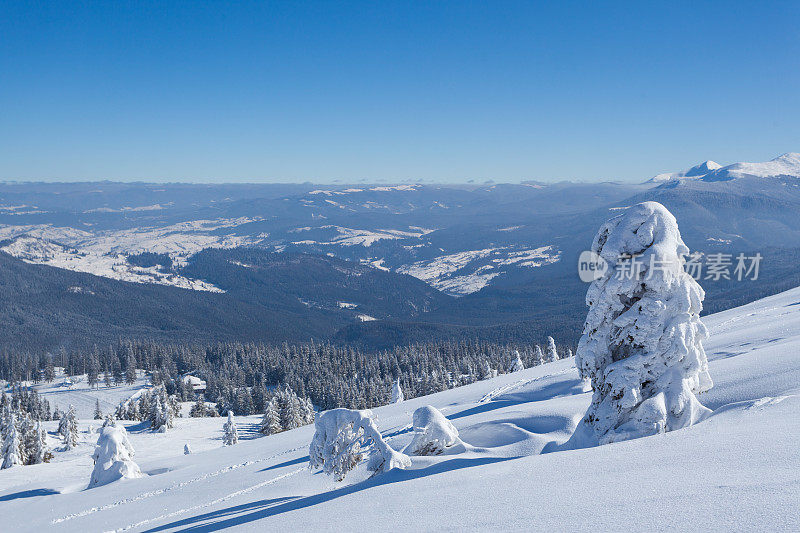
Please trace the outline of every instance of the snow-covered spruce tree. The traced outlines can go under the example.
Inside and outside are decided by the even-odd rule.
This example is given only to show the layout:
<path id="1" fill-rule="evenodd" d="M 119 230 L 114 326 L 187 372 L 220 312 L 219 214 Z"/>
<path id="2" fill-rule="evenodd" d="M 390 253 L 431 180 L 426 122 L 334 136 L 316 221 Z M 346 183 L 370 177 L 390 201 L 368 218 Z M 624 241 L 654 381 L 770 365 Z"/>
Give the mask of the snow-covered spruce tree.
<path id="1" fill-rule="evenodd" d="M 72 450 L 78 443 L 78 429 L 76 417 L 76 412 L 74 406 L 70 405 L 68 411 L 65 415 L 66 420 L 65 427 L 65 432 L 63 435 L 63 441 L 65 445 L 65 450 Z"/>
<path id="2" fill-rule="evenodd" d="M 536 365 L 540 365 L 544 363 L 544 355 L 540 346 L 536 344 L 534 351 L 534 360 Z"/>
<path id="3" fill-rule="evenodd" d="M 102 420 L 103 418 L 103 414 L 101 410 L 99 399 L 97 399 L 96 402 L 94 413 L 94 420 Z"/>
<path id="4" fill-rule="evenodd" d="M 515 359 L 510 368 L 510 372 L 516 372 L 524 370 L 524 365 L 520 354 L 518 350 L 515 350 Z"/>
<path id="5" fill-rule="evenodd" d="M 33 464 L 33 456 L 35 452 L 37 435 L 36 432 L 36 424 L 31 418 L 29 414 L 26 412 L 19 422 L 18 426 L 18 430 L 21 446 L 20 444 L 20 449 L 22 464 L 26 465 Z"/>
<path id="6" fill-rule="evenodd" d="M 400 379 L 398 378 L 393 384 L 391 394 L 391 404 L 399 403 L 404 401 L 404 394 L 402 388 L 400 384 Z"/>
<path id="7" fill-rule="evenodd" d="M 61 414 L 57 431 L 58 435 L 63 438 L 66 437 L 68 430 L 68 426 L 69 422 L 68 418 L 68 414 L 69 413 L 65 412 Z"/>
<path id="8" fill-rule="evenodd" d="M 8 424 L 5 431 L 2 448 L 2 469 L 6 469 L 18 465 L 24 464 L 23 458 L 21 437 L 18 430 L 17 424 L 16 415 L 12 413 Z"/>
<path id="9" fill-rule="evenodd" d="M 281 425 L 285 431 L 300 427 L 305 424 L 304 409 L 298 397 L 289 387 L 286 387 L 279 392 L 277 396 L 281 421 Z"/>
<path id="10" fill-rule="evenodd" d="M 432 406 L 423 406 L 413 412 L 413 424 L 414 436 L 410 444 L 402 451 L 407 454 L 421 456 L 440 455 L 446 452 L 464 451 L 464 447 L 458 435 L 458 431 L 444 415 Z"/>
<path id="11" fill-rule="evenodd" d="M 134 451 L 128 440 L 126 431 L 122 425 L 117 426 L 108 426 L 101 429 L 93 456 L 94 462 L 94 468 L 90 479 L 89 488 L 106 484 L 124 478 L 137 478 L 143 475 L 138 466 L 133 460 Z"/>
<path id="12" fill-rule="evenodd" d="M 283 427 L 281 425 L 281 421 L 277 406 L 277 402 L 275 398 L 272 398 L 267 404 L 261 423 L 260 432 L 265 435 L 272 435 L 283 431 Z"/>
<path id="13" fill-rule="evenodd" d="M 226 446 L 231 446 L 237 444 L 238 440 L 238 433 L 236 425 L 234 420 L 232 411 L 228 411 L 227 420 L 223 427 L 224 434 L 223 435 L 223 444 Z"/>
<path id="14" fill-rule="evenodd" d="M 195 403 L 191 408 L 189 413 L 190 417 L 204 417 L 208 416 L 208 410 L 202 395 L 198 395 L 197 399 Z"/>
<path id="15" fill-rule="evenodd" d="M 547 350 L 547 362 L 554 362 L 559 359 L 557 350 L 554 339 L 548 335 L 547 339 L 548 343 Z"/>
<path id="16" fill-rule="evenodd" d="M 334 476 L 335 481 L 341 481 L 363 458 L 365 452 L 370 451 L 371 455 L 367 468 L 375 474 L 397 468 L 404 469 L 412 464 L 408 456 L 392 449 L 383 439 L 374 423 L 372 410 L 353 410 L 338 408 L 324 412 L 317 417 L 315 423 L 315 433 L 309 448 L 310 468 L 321 468 L 326 474 Z"/>
<path id="17" fill-rule="evenodd" d="M 586 299 L 589 310 L 576 355 L 576 365 L 582 378 L 590 380 L 594 392 L 592 402 L 573 439 L 590 443 L 593 436 L 600 444 L 645 436 L 686 427 L 706 417 L 710 411 L 699 403 L 695 395 L 712 387 L 702 342 L 708 334 L 699 317 L 705 292 L 684 269 L 684 256 L 689 251 L 681 238 L 675 217 L 660 203 L 646 202 L 631 207 L 602 225 L 591 248 L 609 264 L 605 274 L 589 286 Z"/>
<path id="18" fill-rule="evenodd" d="M 191 448 L 188 443 L 185 443 L 184 448 L 184 455 L 188 455 L 193 453 L 192 452 Z"/>
<path id="19" fill-rule="evenodd" d="M 52 459 L 53 455 L 48 446 L 46 440 L 46 432 L 42 426 L 41 422 L 37 422 L 35 428 L 35 438 L 34 445 L 31 456 L 29 460 L 29 464 L 37 464 L 49 462 Z"/>
<path id="20" fill-rule="evenodd" d="M 302 415 L 303 419 L 303 425 L 308 425 L 314 423 L 316 414 L 312 403 L 310 399 L 306 398 L 300 398 Z"/>

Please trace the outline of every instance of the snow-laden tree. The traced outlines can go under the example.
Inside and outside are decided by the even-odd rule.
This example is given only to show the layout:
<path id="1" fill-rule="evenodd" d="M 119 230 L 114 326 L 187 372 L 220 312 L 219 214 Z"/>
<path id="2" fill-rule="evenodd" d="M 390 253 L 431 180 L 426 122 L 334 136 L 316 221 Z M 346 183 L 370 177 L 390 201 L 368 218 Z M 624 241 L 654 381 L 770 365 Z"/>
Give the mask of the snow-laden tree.
<path id="1" fill-rule="evenodd" d="M 490 379 L 496 377 L 497 377 L 498 373 L 497 370 L 492 368 L 488 360 L 485 361 L 485 366 L 484 375 L 483 379 Z"/>
<path id="2" fill-rule="evenodd" d="M 5 435 L 3 440 L 2 453 L 3 462 L 2 463 L 2 469 L 10 468 L 16 465 L 20 465 L 24 464 L 22 448 L 21 436 L 18 429 L 16 415 L 12 412 L 9 422 L 5 430 Z"/>
<path id="3" fill-rule="evenodd" d="M 103 412 L 102 414 L 100 403 L 98 398 L 96 402 L 94 413 L 94 420 L 99 420 L 103 419 Z"/>
<path id="4" fill-rule="evenodd" d="M 226 446 L 231 446 L 237 444 L 238 440 L 238 431 L 234 420 L 232 411 L 228 411 L 227 420 L 223 427 L 223 444 Z"/>
<path id="5" fill-rule="evenodd" d="M 402 388 L 400 384 L 400 379 L 398 378 L 393 384 L 391 394 L 391 404 L 399 403 L 404 401 L 404 394 Z"/>
<path id="6" fill-rule="evenodd" d="M 554 339 L 548 335 L 547 340 L 548 342 L 546 360 L 548 362 L 556 362 L 559 358 L 557 350 Z"/>
<path id="7" fill-rule="evenodd" d="M 415 410 L 413 414 L 413 424 L 414 436 L 410 444 L 402 451 L 407 454 L 421 456 L 440 455 L 448 451 L 456 450 L 463 451 L 464 447 L 458 435 L 458 431 L 453 425 L 442 413 L 432 406 L 424 406 Z"/>
<path id="8" fill-rule="evenodd" d="M 385 442 L 375 424 L 371 410 L 353 410 L 338 408 L 320 414 L 315 421 L 315 433 L 309 448 L 310 468 L 322 468 L 326 474 L 333 475 L 336 481 L 342 481 L 347 473 L 360 463 L 365 453 L 370 451 L 370 458 L 367 468 L 377 474 L 396 468 L 404 469 L 412 464 L 408 456 L 393 449 Z"/>
<path id="9" fill-rule="evenodd" d="M 60 437 L 65 438 L 68 432 L 68 427 L 69 423 L 68 416 L 68 412 L 61 413 L 58 427 L 57 432 Z"/>
<path id="10" fill-rule="evenodd" d="M 192 454 L 192 451 L 188 443 L 185 443 L 184 448 L 184 455 L 187 455 Z"/>
<path id="11" fill-rule="evenodd" d="M 65 426 L 63 437 L 63 442 L 65 446 L 65 450 L 72 450 L 78 443 L 78 429 L 76 417 L 76 412 L 74 406 L 70 404 L 68 412 L 64 415 L 65 421 Z"/>
<path id="12" fill-rule="evenodd" d="M 290 430 L 305 425 L 307 416 L 306 410 L 306 406 L 290 388 L 286 387 L 278 391 L 276 397 L 280 415 L 282 430 Z"/>
<path id="13" fill-rule="evenodd" d="M 689 251 L 681 238 L 675 217 L 660 203 L 646 202 L 631 207 L 602 226 L 594 240 L 592 250 L 607 262 L 608 268 L 603 276 L 592 283 L 587 292 L 586 300 L 589 310 L 576 355 L 576 365 L 582 378 L 589 379 L 594 392 L 592 402 L 574 438 L 581 440 L 594 438 L 601 444 L 644 436 L 686 427 L 706 417 L 710 411 L 700 404 L 695 395 L 709 389 L 712 385 L 702 341 L 707 337 L 707 331 L 699 318 L 705 292 L 684 269 L 684 256 Z"/>
<path id="14" fill-rule="evenodd" d="M 35 428 L 35 437 L 34 444 L 29 462 L 31 464 L 37 464 L 49 462 L 53 455 L 48 446 L 46 440 L 46 436 L 47 434 L 42 425 L 41 422 L 37 422 Z"/>
<path id="15" fill-rule="evenodd" d="M 544 363 L 545 362 L 544 357 L 544 355 L 540 346 L 536 344 L 534 351 L 534 360 L 536 363 L 536 365 L 540 365 Z"/>
<path id="16" fill-rule="evenodd" d="M 139 467 L 133 460 L 134 451 L 128 439 L 127 434 L 123 426 L 108 426 L 101 429 L 93 456 L 94 462 L 94 468 L 90 479 L 89 488 L 106 484 L 124 478 L 137 478 L 143 476 Z"/>
<path id="17" fill-rule="evenodd" d="M 260 432 L 265 435 L 272 435 L 283 431 L 280 415 L 277 406 L 277 402 L 275 398 L 272 398 L 267 404 L 261 423 Z"/>
<path id="18" fill-rule="evenodd" d="M 314 407 L 310 399 L 306 398 L 300 398 L 301 408 L 303 416 L 303 424 L 306 425 L 311 424 L 314 422 L 316 414 Z"/>
<path id="19" fill-rule="evenodd" d="M 524 365 L 520 354 L 518 350 L 515 350 L 515 359 L 510 368 L 510 372 L 516 372 L 524 370 Z"/>

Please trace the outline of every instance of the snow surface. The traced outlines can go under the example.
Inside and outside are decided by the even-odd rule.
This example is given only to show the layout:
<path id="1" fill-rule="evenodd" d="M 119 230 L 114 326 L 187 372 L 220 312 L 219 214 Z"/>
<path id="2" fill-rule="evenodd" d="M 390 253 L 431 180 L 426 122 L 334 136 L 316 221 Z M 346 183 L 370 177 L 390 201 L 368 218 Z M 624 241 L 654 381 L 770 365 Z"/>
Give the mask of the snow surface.
<path id="1" fill-rule="evenodd" d="M 362 463 L 340 483 L 308 469 L 308 449 L 315 428 L 307 426 L 268 437 L 258 437 L 259 415 L 235 418 L 242 438 L 235 446 L 221 447 L 223 418 L 176 419 L 175 428 L 163 434 L 150 433 L 141 424 L 125 423 L 144 478 L 123 480 L 87 490 L 96 435 L 85 435 L 91 420 L 80 420 L 81 442 L 72 452 L 56 451 L 54 463 L 0 470 L 0 499 L 6 531 L 343 531 L 512 530 L 521 531 L 800 531 L 800 451 L 800 289 L 793 290 L 703 319 L 711 334 L 705 345 L 715 387 L 698 398 L 714 412 L 708 419 L 687 429 L 588 449 L 560 451 L 590 402 L 591 394 L 583 391 L 572 359 L 565 359 L 440 393 L 374 409 L 382 437 L 394 450 L 402 450 L 412 440 L 412 415 L 419 406 L 432 405 L 453 423 L 467 449 L 462 453 L 413 458 L 411 467 L 371 477 Z M 51 446 L 59 446 L 53 437 L 57 422 L 47 422 Z M 185 443 L 194 453 L 183 454 Z"/>

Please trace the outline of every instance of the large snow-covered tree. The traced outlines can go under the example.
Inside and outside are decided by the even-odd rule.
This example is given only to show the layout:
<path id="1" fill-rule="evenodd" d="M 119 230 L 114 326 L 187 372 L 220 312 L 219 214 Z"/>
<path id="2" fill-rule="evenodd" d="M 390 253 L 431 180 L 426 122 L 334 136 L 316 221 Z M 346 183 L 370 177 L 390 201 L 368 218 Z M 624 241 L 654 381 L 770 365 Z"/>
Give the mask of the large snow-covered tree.
<path id="1" fill-rule="evenodd" d="M 333 476 L 337 481 L 341 481 L 363 458 L 365 452 L 369 450 L 371 454 L 367 469 L 377 473 L 396 468 L 404 469 L 412 464 L 408 456 L 393 449 L 385 442 L 375 424 L 372 410 L 353 410 L 338 408 L 320 414 L 315 420 L 315 433 L 309 448 L 310 468 L 322 468 L 325 473 Z"/>
<path id="2" fill-rule="evenodd" d="M 574 438 L 583 439 L 595 438 L 600 444 L 644 436 L 686 427 L 704 418 L 710 411 L 701 404 L 695 395 L 709 389 L 712 385 L 702 341 L 707 337 L 707 330 L 699 319 L 705 292 L 684 269 L 684 257 L 689 251 L 681 238 L 675 218 L 662 204 L 647 202 L 630 207 L 601 226 L 591 249 L 608 263 L 607 271 L 589 287 L 586 298 L 589 311 L 576 355 L 576 365 L 582 378 L 590 380 L 594 392 L 591 404 Z"/>
<path id="3" fill-rule="evenodd" d="M 93 456 L 94 466 L 89 485 L 90 488 L 106 484 L 124 478 L 137 478 L 142 476 L 139 466 L 133 461 L 134 451 L 127 437 L 127 433 L 122 425 L 113 426 L 109 425 L 101 429 Z"/>

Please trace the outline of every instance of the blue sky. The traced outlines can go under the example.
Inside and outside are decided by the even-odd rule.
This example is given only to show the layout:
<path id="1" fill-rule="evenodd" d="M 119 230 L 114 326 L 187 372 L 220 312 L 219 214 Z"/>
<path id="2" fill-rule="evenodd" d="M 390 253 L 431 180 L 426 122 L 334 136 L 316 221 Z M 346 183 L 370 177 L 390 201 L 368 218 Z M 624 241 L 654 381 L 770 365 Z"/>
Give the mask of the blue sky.
<path id="1" fill-rule="evenodd" d="M 0 179 L 198 181 L 423 181 L 603 179 L 641 180 L 660 172 L 678 170 L 710 158 L 724 164 L 742 160 L 761 161 L 800 147 L 800 2 L 368 2 L 134 2 L 2 2 L 0 22 Z"/>

